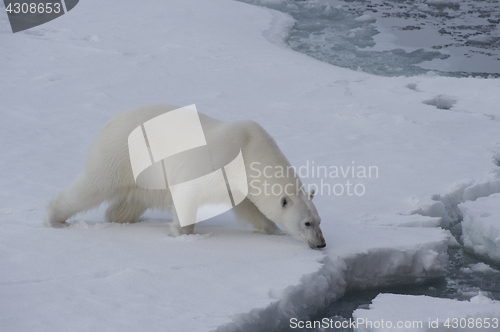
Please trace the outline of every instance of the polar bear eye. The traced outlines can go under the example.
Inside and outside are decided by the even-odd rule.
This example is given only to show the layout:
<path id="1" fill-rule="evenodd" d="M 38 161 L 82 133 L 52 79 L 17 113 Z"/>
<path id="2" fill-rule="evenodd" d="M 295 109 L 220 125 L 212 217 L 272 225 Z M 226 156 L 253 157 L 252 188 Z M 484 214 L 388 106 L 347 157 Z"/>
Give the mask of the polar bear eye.
<path id="1" fill-rule="evenodd" d="M 312 225 L 311 224 L 310 222 L 306 222 L 304 225 L 308 227 Z"/>

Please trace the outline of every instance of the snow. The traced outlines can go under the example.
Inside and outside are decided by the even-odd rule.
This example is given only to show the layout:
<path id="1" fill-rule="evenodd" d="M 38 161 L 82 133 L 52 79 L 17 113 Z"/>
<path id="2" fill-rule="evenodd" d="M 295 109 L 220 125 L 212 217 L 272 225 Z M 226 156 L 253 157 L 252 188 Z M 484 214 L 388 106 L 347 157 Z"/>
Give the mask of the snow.
<path id="1" fill-rule="evenodd" d="M 486 178 L 486 180 L 470 180 L 465 179 L 454 183 L 449 189 L 447 189 L 445 194 L 439 194 L 423 198 L 415 197 L 414 199 L 416 204 L 421 206 L 412 212 L 422 215 L 441 218 L 442 224 L 447 225 L 462 218 L 463 210 L 459 205 L 462 203 L 468 202 L 500 192 L 500 179 L 497 178 L 499 170 L 497 166 Z M 494 164 L 497 165 L 495 153 L 493 153 L 492 158 Z M 494 120 L 493 116 L 491 119 Z"/>
<path id="2" fill-rule="evenodd" d="M 424 101 L 423 103 L 429 105 L 437 107 L 439 109 L 443 109 L 447 110 L 451 109 L 456 102 L 456 100 L 452 97 L 444 95 L 439 95 L 429 100 Z"/>
<path id="3" fill-rule="evenodd" d="M 467 42 L 469 43 L 473 43 L 486 44 L 494 43 L 498 38 L 492 36 L 484 35 L 475 35 L 477 36 L 473 36 L 469 37 Z"/>
<path id="4" fill-rule="evenodd" d="M 472 264 L 465 268 L 461 268 L 462 271 L 469 274 L 474 272 L 487 273 L 495 273 L 500 272 L 494 269 L 490 266 L 484 263 L 480 262 L 481 263 L 473 264 Z"/>
<path id="5" fill-rule="evenodd" d="M 486 256 L 496 262 L 500 262 L 500 194 L 493 194 L 493 195 L 479 198 L 474 201 L 468 201 L 459 205 L 459 207 L 463 215 L 462 229 L 464 245 L 480 255 Z"/>
<path id="6" fill-rule="evenodd" d="M 355 332 L 410 331 L 451 331 L 455 330 L 466 331 L 481 331 L 496 330 L 499 326 L 498 318 L 500 314 L 500 302 L 491 300 L 481 293 L 466 301 L 461 301 L 423 296 L 417 296 L 390 294 L 379 294 L 372 302 L 368 309 L 357 309 L 353 314 L 353 319 L 358 323 Z M 490 324 L 490 328 L 485 328 L 486 322 Z M 464 328 L 459 328 L 461 323 Z"/>
<path id="7" fill-rule="evenodd" d="M 459 1 L 451 0 L 427 0 L 426 2 L 428 5 L 440 7 L 438 6 L 447 6 L 452 7 L 456 6 L 456 7 L 460 6 L 460 2 Z"/>
<path id="8" fill-rule="evenodd" d="M 229 314 L 250 311 L 249 303 L 257 307 L 266 305 L 273 299 L 268 293 L 275 288 L 298 284 L 302 275 L 319 270 L 320 253 L 298 246 L 286 236 L 271 240 L 248 231 L 201 229 L 204 235 L 176 238 L 169 238 L 162 232 L 163 224 L 150 221 L 134 225 L 108 225 L 104 227 L 72 227 L 66 231 L 13 223 L 2 223 L 2 234 L 20 234 L 9 239 L 2 238 L 2 272 L 0 306 L 2 314 L 1 325 L 5 331 L 53 330 L 57 331 L 117 330 L 131 331 L 141 326 L 147 326 L 149 331 L 162 331 L 166 326 L 183 327 L 196 331 L 210 330 L 230 321 Z"/>
<path id="9" fill-rule="evenodd" d="M 474 264 L 470 265 L 470 269 L 473 271 L 478 272 L 490 273 L 494 273 L 499 272 L 490 266 L 486 264 L 481 262 L 481 263 Z"/>
<path id="10" fill-rule="evenodd" d="M 140 6 L 136 1 L 105 2 L 89 0 L 81 2 L 68 14 L 28 31 L 11 34 L 6 16 L 0 16 L 0 97 L 2 101 L 0 142 L 0 324 L 3 331 L 86 331 L 93 329 L 108 331 L 231 331 L 258 326 L 272 326 L 292 316 L 309 315 L 350 290 L 418 282 L 444 275 L 451 236 L 435 226 L 457 219 L 458 203 L 499 192 L 498 166 L 493 157 L 498 156 L 500 117 L 497 94 L 500 80 L 429 76 L 384 78 L 335 67 L 290 50 L 283 41 L 293 23 L 288 15 L 230 0 L 152 1 Z M 294 166 L 298 167 L 314 160 L 317 166 L 378 166 L 378 177 L 305 178 L 303 183 L 319 185 L 364 185 L 365 194 L 318 194 L 315 198 L 327 244 L 326 250 L 315 251 L 289 236 L 265 236 L 235 223 L 229 214 L 198 224 L 195 235 L 171 238 L 164 235 L 169 217 L 159 212 L 147 212 L 144 221 L 131 225 L 110 225 L 103 222 L 103 208 L 78 215 L 68 229 L 51 229 L 43 226 L 44 210 L 51 197 L 68 185 L 82 169 L 87 149 L 96 134 L 115 113 L 138 105 L 161 102 L 183 106 L 195 103 L 199 111 L 222 120 L 252 119 L 265 126 Z M 449 109 L 423 103 L 437 96 L 454 96 L 455 104 Z"/>
<path id="11" fill-rule="evenodd" d="M 372 16 L 367 14 L 365 14 L 355 18 L 355 21 L 362 22 L 367 22 L 374 23 L 376 20 L 377 19 Z"/>

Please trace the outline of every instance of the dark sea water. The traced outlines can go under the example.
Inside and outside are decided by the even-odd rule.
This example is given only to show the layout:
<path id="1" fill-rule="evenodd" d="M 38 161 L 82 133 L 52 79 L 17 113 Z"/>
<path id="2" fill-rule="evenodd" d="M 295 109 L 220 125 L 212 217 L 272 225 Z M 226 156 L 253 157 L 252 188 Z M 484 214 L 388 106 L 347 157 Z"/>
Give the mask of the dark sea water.
<path id="1" fill-rule="evenodd" d="M 385 0 L 348 0 L 344 1 L 332 0 L 242 0 L 245 2 L 270 8 L 287 13 L 295 19 L 296 23 L 287 41 L 291 48 L 315 58 L 339 66 L 383 76 L 410 76 L 424 74 L 431 71 L 441 75 L 462 77 L 467 76 L 500 77 L 500 0 Z"/>

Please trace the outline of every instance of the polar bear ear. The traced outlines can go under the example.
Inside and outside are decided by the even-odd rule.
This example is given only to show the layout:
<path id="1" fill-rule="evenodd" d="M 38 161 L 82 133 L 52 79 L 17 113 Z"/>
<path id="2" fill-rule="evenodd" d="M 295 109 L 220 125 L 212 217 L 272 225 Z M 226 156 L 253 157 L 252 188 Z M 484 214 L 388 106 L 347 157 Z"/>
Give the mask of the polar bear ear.
<path id="1" fill-rule="evenodd" d="M 313 187 L 307 194 L 308 199 L 311 200 L 314 198 L 316 191 Z"/>
<path id="2" fill-rule="evenodd" d="M 287 207 L 290 203 L 291 202 L 290 198 L 286 195 L 282 195 L 280 198 L 280 206 L 283 208 Z"/>

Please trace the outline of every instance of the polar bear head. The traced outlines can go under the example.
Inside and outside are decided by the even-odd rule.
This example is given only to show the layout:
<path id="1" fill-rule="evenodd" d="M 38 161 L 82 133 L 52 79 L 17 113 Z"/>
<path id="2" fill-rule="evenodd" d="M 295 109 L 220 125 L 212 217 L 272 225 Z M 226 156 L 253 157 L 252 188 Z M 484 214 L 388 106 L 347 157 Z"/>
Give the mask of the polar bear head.
<path id="1" fill-rule="evenodd" d="M 300 193 L 296 195 L 281 195 L 272 213 L 268 217 L 273 221 L 282 226 L 288 233 L 296 238 L 305 242 L 310 248 L 317 249 L 324 248 L 326 244 L 320 227 L 321 219 L 312 201 L 315 193 L 313 189 L 307 193 Z"/>
<path id="2" fill-rule="evenodd" d="M 279 208 L 281 211 L 280 216 L 282 220 L 276 221 L 284 227 L 287 232 L 296 238 L 305 242 L 310 248 L 317 249 L 326 247 L 326 243 L 320 228 L 321 219 L 312 201 L 314 194 L 314 190 L 311 190 L 309 193 L 300 195 L 294 195 L 290 196 L 286 195 L 282 195 L 279 200 Z"/>
<path id="3" fill-rule="evenodd" d="M 232 136 L 243 137 L 241 143 L 245 165 L 249 190 L 247 197 L 267 219 L 283 227 L 286 232 L 298 239 L 303 241 L 310 247 L 314 249 L 324 248 L 326 244 L 320 226 L 321 220 L 313 203 L 314 191 L 306 192 L 295 169 L 280 150 L 275 140 L 256 122 L 244 120 L 234 127 L 237 132 Z"/>

